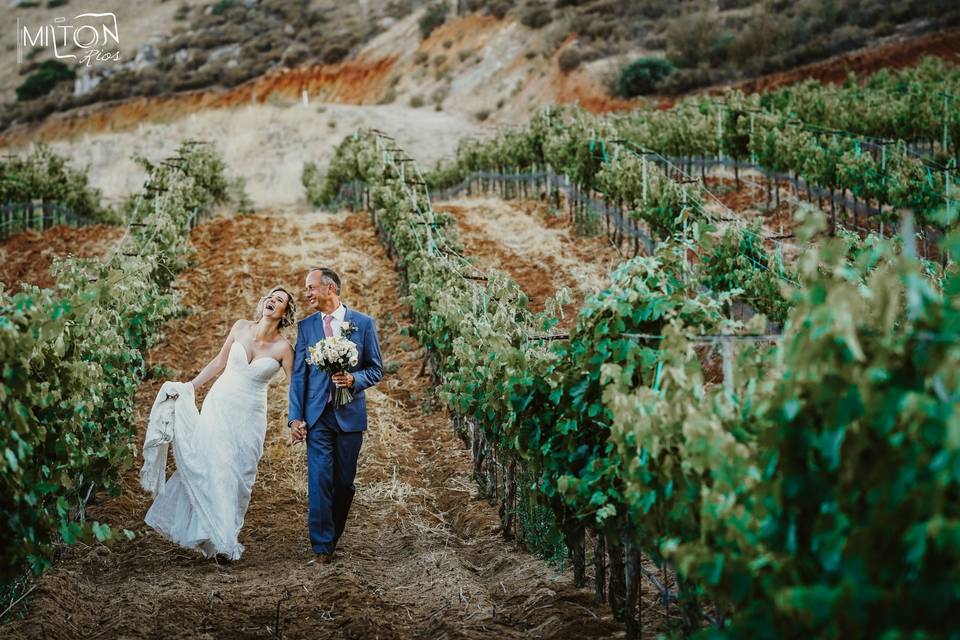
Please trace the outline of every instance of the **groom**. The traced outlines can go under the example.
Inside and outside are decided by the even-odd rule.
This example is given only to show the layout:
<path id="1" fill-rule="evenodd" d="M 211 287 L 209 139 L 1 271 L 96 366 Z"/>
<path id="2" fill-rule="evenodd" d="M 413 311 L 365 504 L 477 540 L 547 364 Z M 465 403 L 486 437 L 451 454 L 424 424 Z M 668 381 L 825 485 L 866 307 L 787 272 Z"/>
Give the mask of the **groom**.
<path id="1" fill-rule="evenodd" d="M 289 393 L 289 421 L 291 443 L 307 441 L 309 511 L 308 527 L 316 564 L 326 564 L 331 561 L 334 550 L 343 531 L 355 491 L 354 481 L 358 457 L 367 420 L 364 390 L 378 382 L 383 376 L 380 348 L 373 320 L 369 316 L 345 307 L 340 301 L 341 281 L 336 272 L 328 268 L 312 268 L 307 274 L 305 284 L 308 303 L 317 312 L 299 322 L 294 364 Z M 357 345 L 358 363 L 349 371 L 332 375 L 306 363 L 308 348 L 325 337 L 339 335 L 346 322 L 353 327 L 345 336 Z M 335 387 L 348 387 L 354 400 L 340 407 L 334 407 L 333 394 Z"/>

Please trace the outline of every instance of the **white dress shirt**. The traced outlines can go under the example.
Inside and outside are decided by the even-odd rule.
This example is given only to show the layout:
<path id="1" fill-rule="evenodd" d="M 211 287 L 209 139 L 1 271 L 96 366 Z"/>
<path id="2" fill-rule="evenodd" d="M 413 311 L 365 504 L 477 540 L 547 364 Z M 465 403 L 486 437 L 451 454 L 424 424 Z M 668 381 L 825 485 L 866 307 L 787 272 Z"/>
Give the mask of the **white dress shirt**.
<path id="1" fill-rule="evenodd" d="M 341 304 L 334 311 L 331 315 L 333 318 L 331 325 L 334 336 L 340 336 L 340 332 L 345 320 L 346 309 L 341 302 Z M 324 314 L 321 310 L 321 323 L 322 325 L 327 314 Z"/>

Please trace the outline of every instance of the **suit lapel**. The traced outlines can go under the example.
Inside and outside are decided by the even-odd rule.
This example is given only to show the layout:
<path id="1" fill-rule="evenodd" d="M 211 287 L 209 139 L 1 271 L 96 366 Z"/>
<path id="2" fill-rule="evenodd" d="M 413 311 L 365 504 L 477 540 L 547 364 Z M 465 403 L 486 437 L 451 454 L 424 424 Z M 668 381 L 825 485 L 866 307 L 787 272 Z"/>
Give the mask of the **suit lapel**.
<path id="1" fill-rule="evenodd" d="M 311 346 L 317 342 L 320 338 L 313 339 L 317 334 L 318 329 L 321 337 L 322 337 L 322 323 L 320 320 L 320 314 L 321 313 L 317 312 L 309 317 L 312 319 L 311 326 L 315 327 L 310 332 L 314 335 L 310 337 L 310 344 Z"/>
<path id="2" fill-rule="evenodd" d="M 304 337 L 308 347 L 314 346 L 323 336 L 322 325 L 319 326 L 319 338 L 318 335 L 318 330 L 319 312 L 308 317 L 300 324 L 304 332 Z"/>
<path id="3" fill-rule="evenodd" d="M 347 337 L 350 341 L 356 343 L 359 349 L 360 342 L 358 342 L 360 329 L 355 319 L 356 313 L 351 309 L 345 306 L 344 322 L 349 323 L 356 329 L 349 335 Z"/>

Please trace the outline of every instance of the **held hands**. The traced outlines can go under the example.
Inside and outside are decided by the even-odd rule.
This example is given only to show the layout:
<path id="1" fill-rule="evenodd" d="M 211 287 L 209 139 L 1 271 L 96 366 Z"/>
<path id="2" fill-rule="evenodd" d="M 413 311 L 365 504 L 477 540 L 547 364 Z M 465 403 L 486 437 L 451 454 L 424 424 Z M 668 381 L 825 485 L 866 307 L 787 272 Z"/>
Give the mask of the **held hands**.
<path id="1" fill-rule="evenodd" d="M 290 423 L 290 429 L 288 445 L 291 446 L 305 441 L 307 433 L 306 428 L 306 422 L 299 420 L 295 420 Z M 355 381 L 354 376 L 348 372 L 339 372 L 332 375 L 332 380 L 337 387 L 352 387 Z"/>
<path id="2" fill-rule="evenodd" d="M 288 446 L 292 446 L 298 443 L 305 441 L 307 433 L 306 432 L 306 423 L 303 421 L 297 420 L 291 422 L 289 437 Z"/>
<path id="3" fill-rule="evenodd" d="M 352 387 L 354 384 L 354 378 L 352 374 L 348 372 L 339 372 L 334 374 L 333 374 L 331 378 L 337 387 Z"/>

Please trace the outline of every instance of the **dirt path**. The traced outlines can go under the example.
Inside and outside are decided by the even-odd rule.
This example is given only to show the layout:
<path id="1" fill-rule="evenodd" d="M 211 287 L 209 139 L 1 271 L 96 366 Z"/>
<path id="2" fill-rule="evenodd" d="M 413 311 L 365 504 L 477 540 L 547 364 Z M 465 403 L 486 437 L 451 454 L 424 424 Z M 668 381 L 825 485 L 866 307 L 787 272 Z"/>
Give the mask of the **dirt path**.
<path id="1" fill-rule="evenodd" d="M 417 377 L 423 350 L 402 332 L 406 312 L 396 296 L 396 275 L 362 214 L 304 214 L 218 219 L 195 230 L 196 264 L 176 281 L 194 313 L 170 324 L 165 340 L 151 352 L 151 363 L 165 367 L 170 379 L 187 379 L 214 353 L 234 318 L 251 316 L 258 296 L 278 281 L 300 290 L 305 267 L 317 263 L 337 266 L 343 278 L 345 302 L 376 317 L 388 374 L 368 395 L 370 425 L 361 454 L 357 496 L 335 564 L 318 568 L 305 565 L 311 555 L 306 532 L 305 450 L 285 446 L 286 383 L 280 374 L 269 391 L 269 421 L 264 456 L 241 538 L 247 551 L 238 563 L 218 564 L 164 541 L 141 524 L 149 502 L 130 471 L 121 497 L 100 496 L 87 515 L 137 532 L 137 538 L 107 546 L 76 545 L 65 549 L 57 565 L 37 580 L 26 617 L 0 627 L 2 637 L 97 638 L 129 637 L 206 638 L 446 638 L 608 637 L 621 631 L 587 590 L 574 589 L 570 574 L 558 573 L 530 555 L 517 551 L 497 534 L 497 510 L 479 497 L 469 475 L 469 456 L 453 434 L 445 411 L 429 411 L 427 380 Z M 139 445 L 148 408 L 162 380 L 150 380 L 137 392 Z"/>
<path id="2" fill-rule="evenodd" d="M 457 218 L 460 241 L 465 245 L 466 254 L 477 258 L 480 266 L 497 268 L 510 274 L 529 296 L 533 310 L 541 310 L 546 300 L 564 286 L 572 292 L 572 302 L 564 307 L 564 326 L 569 325 L 587 296 L 607 286 L 610 272 L 625 259 L 603 236 L 590 238 L 575 235 L 564 213 L 551 215 L 547 205 L 534 201 L 505 201 L 493 198 L 470 198 L 435 204 L 434 209 Z"/>

